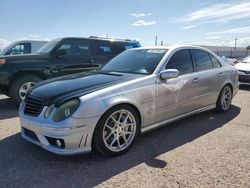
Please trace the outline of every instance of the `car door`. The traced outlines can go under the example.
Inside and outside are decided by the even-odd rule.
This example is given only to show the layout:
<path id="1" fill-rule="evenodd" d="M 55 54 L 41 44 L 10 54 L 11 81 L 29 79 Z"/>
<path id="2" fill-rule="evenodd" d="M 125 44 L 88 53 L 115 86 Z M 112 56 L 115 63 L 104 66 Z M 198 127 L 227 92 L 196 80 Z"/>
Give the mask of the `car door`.
<path id="1" fill-rule="evenodd" d="M 95 40 L 94 43 L 94 59 L 96 63 L 101 65 L 102 66 L 108 62 L 114 57 L 115 57 L 117 53 L 115 47 L 110 41 L 100 40 Z"/>
<path id="2" fill-rule="evenodd" d="M 194 65 L 192 57 L 189 49 L 182 49 L 175 52 L 171 57 L 164 68 L 167 69 L 175 69 L 179 70 L 180 74 L 177 78 L 167 79 L 169 80 L 163 80 L 159 78 L 157 82 L 157 101 L 156 108 L 157 120 L 160 121 L 171 118 L 196 109 L 200 106 L 195 102 L 195 97 L 198 93 L 198 89 L 196 83 L 193 82 L 196 76 L 194 70 Z"/>
<path id="3" fill-rule="evenodd" d="M 92 44 L 91 44 L 90 40 L 84 39 L 69 39 L 62 42 L 62 43 L 57 50 L 58 51 L 54 54 L 59 54 L 61 50 L 66 50 L 66 53 L 61 55 L 56 55 L 54 63 L 55 63 L 55 67 L 53 69 L 54 76 L 59 76 L 77 73 L 80 72 L 84 72 L 95 69 L 99 67 L 99 65 L 94 62 L 93 54 L 91 50 L 91 48 Z"/>
<path id="4" fill-rule="evenodd" d="M 212 61 L 209 53 L 203 50 L 197 49 L 192 49 L 191 51 L 195 61 L 196 71 L 196 84 L 198 87 L 198 94 L 196 97 L 197 102 L 199 102 L 200 106 L 203 107 L 210 105 L 215 104 L 215 103 L 217 99 L 218 91 L 220 91 L 220 88 L 222 84 L 223 78 L 225 76 L 223 72 L 221 72 L 221 69 L 214 69 Z"/>

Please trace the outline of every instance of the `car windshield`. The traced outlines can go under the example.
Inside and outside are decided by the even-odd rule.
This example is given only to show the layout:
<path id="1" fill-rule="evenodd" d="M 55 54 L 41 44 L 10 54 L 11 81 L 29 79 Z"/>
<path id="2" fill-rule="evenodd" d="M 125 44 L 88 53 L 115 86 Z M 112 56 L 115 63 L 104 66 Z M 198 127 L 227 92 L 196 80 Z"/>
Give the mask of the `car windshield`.
<path id="1" fill-rule="evenodd" d="M 55 39 L 46 44 L 37 51 L 37 53 L 42 54 L 46 54 L 50 52 L 52 51 L 50 50 L 53 50 L 56 45 L 62 40 L 60 39 Z"/>
<path id="2" fill-rule="evenodd" d="M 244 63 L 250 63 L 250 56 L 248 56 L 246 57 L 241 61 Z"/>
<path id="3" fill-rule="evenodd" d="M 128 50 L 122 53 L 114 58 L 101 69 L 101 71 L 110 72 L 121 72 L 125 73 L 144 74 L 152 74 L 167 51 L 166 49 L 138 49 L 136 50 Z"/>

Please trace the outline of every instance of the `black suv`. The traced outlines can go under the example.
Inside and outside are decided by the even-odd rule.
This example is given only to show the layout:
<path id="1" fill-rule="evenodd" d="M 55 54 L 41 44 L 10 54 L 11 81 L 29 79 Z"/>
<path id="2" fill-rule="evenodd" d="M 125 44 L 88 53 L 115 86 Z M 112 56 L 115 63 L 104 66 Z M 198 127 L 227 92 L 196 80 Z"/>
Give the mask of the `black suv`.
<path id="1" fill-rule="evenodd" d="M 98 68 L 123 51 L 130 48 L 140 47 L 140 43 L 138 41 L 111 39 L 103 39 L 95 37 L 88 38 L 61 38 L 53 40 L 44 46 L 35 54 L 26 55 L 8 56 L 0 57 L 0 91 L 13 99 L 16 104 L 19 104 L 25 97 L 28 90 L 33 87 L 36 82 L 47 79 L 60 76 L 97 69 Z"/>

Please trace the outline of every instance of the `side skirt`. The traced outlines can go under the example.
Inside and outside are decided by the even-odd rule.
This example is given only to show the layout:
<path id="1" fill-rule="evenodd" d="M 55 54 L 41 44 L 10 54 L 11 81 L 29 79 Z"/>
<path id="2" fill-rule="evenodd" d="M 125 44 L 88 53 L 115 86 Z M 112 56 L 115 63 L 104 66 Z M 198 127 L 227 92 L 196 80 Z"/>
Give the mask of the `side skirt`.
<path id="1" fill-rule="evenodd" d="M 145 127 L 142 128 L 141 131 L 142 134 L 147 132 L 153 129 L 155 129 L 170 123 L 187 117 L 195 114 L 199 114 L 197 113 L 208 111 L 213 109 L 217 107 L 216 106 L 214 103 L 213 105 L 211 105 L 195 110 L 178 116 L 162 121 L 155 124 L 149 125 Z"/>

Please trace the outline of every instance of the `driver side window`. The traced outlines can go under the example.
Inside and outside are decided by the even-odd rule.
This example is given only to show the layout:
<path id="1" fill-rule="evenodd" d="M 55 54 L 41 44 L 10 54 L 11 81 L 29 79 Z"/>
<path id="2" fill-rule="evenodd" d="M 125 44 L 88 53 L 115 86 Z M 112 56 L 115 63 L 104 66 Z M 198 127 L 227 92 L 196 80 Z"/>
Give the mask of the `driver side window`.
<path id="1" fill-rule="evenodd" d="M 194 72 L 194 70 L 192 58 L 189 50 L 185 49 L 175 52 L 174 54 L 168 62 L 165 68 L 166 69 L 177 69 L 180 73 L 181 74 L 186 74 Z"/>

